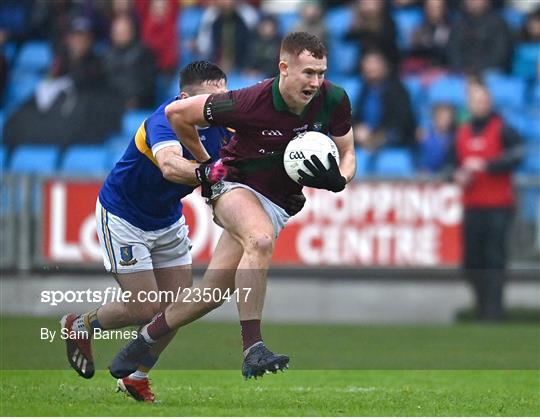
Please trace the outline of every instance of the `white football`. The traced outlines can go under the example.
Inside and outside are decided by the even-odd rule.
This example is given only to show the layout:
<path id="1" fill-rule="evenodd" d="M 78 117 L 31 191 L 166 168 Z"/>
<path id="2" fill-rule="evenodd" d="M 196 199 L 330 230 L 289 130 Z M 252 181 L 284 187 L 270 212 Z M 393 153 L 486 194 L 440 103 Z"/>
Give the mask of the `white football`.
<path id="1" fill-rule="evenodd" d="M 317 131 L 307 131 L 296 136 L 289 142 L 285 150 L 284 157 L 284 167 L 286 172 L 291 179 L 298 183 L 300 176 L 298 173 L 299 168 L 308 174 L 312 174 L 310 170 L 304 166 L 304 160 L 311 159 L 311 155 L 316 155 L 327 169 L 330 165 L 328 158 L 328 153 L 332 153 L 339 165 L 339 155 L 337 147 L 331 138 Z"/>

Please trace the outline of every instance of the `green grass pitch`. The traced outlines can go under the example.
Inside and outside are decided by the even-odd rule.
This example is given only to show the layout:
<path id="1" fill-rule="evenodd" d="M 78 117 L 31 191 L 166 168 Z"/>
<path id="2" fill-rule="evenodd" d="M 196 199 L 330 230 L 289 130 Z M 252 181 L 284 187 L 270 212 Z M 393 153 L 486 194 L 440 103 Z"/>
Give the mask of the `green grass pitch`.
<path id="1" fill-rule="evenodd" d="M 270 348 L 284 352 L 291 356 L 291 370 L 255 380 L 243 381 L 240 372 L 240 339 L 237 325 L 199 322 L 182 329 L 172 344 L 163 355 L 158 368 L 152 372 L 153 388 L 160 403 L 153 405 L 138 403 L 115 392 L 115 382 L 105 370 L 109 359 L 125 341 L 95 341 L 94 348 L 98 371 L 92 380 L 84 380 L 66 367 L 63 342 L 58 339 L 51 343 L 39 340 L 40 327 L 56 328 L 57 319 L 1 317 L 0 341 L 0 416 L 322 416 L 540 416 L 540 327 L 533 325 L 375 326 L 332 325 L 265 325 L 263 332 Z"/>

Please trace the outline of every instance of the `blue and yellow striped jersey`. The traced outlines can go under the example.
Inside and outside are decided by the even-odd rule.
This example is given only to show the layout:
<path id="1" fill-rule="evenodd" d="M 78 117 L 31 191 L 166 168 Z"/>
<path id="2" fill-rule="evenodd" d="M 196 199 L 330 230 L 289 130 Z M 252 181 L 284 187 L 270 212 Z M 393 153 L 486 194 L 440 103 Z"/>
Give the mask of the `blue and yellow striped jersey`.
<path id="1" fill-rule="evenodd" d="M 99 193 L 99 198 L 102 206 L 111 213 L 126 220 L 131 224 L 145 231 L 153 231 L 168 227 L 177 221 L 182 215 L 182 206 L 181 199 L 192 192 L 195 188 L 191 186 L 170 182 L 164 178 L 158 166 L 154 156 L 157 151 L 167 145 L 174 143 L 180 144 L 165 115 L 165 107 L 170 103 L 180 98 L 176 97 L 164 103 L 140 125 L 121 159 L 117 163 L 106 179 Z M 227 143 L 231 135 L 227 129 L 220 127 L 198 128 L 199 135 L 204 146 L 212 159 L 217 159 L 222 145 Z M 189 160 L 195 160 L 190 152 L 182 146 L 184 157 Z"/>

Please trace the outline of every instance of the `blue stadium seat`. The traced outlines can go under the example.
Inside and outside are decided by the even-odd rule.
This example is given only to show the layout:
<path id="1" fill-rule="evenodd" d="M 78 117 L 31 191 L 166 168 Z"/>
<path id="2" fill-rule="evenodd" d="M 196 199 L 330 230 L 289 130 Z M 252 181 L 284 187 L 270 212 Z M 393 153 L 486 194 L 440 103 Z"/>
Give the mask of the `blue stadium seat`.
<path id="1" fill-rule="evenodd" d="M 350 6 L 338 6 L 329 10 L 324 17 L 326 26 L 330 39 L 341 39 L 349 29 L 351 24 L 353 20 L 353 12 Z"/>
<path id="2" fill-rule="evenodd" d="M 6 89 L 5 106 L 5 111 L 10 111 L 30 98 L 34 92 L 38 84 L 41 80 L 42 76 L 38 74 L 28 73 L 15 73 L 10 76 Z"/>
<path id="3" fill-rule="evenodd" d="M 133 111 L 128 111 L 123 115 L 122 122 L 122 134 L 130 137 L 134 135 L 144 120 L 152 114 L 153 110 L 131 110 Z"/>
<path id="4" fill-rule="evenodd" d="M 527 142 L 540 144 L 540 109 L 530 109 L 526 106 L 522 108 L 512 109 L 503 108 L 501 113 L 505 121 L 523 137 Z"/>
<path id="5" fill-rule="evenodd" d="M 65 151 L 61 165 L 61 170 L 64 174 L 75 175 L 102 175 L 110 169 L 108 158 L 108 150 L 105 146 L 95 145 L 78 145 L 76 146 L 72 146 Z"/>
<path id="6" fill-rule="evenodd" d="M 459 107 L 464 107 L 466 100 L 466 92 L 465 81 L 462 77 L 454 76 L 445 76 L 432 83 L 428 90 L 428 100 L 431 105 L 442 102 L 447 102 Z"/>
<path id="7" fill-rule="evenodd" d="M 241 73 L 236 72 L 232 72 L 227 75 L 227 86 L 229 90 L 234 90 L 239 89 L 250 86 L 257 83 L 262 80 L 262 76 L 247 76 Z"/>
<path id="8" fill-rule="evenodd" d="M 535 222 L 537 221 L 540 214 L 540 189 L 531 187 L 528 187 L 520 191 L 519 198 L 520 207 L 519 210 L 520 214 L 526 221 Z M 536 178 L 540 177 L 540 143 L 530 144 L 527 147 L 524 159 L 520 168 L 519 167 L 519 172 L 524 175 L 536 177 Z"/>
<path id="9" fill-rule="evenodd" d="M 0 142 L 2 142 L 3 141 L 4 131 L 5 116 L 5 112 L 2 110 L 0 110 Z"/>
<path id="10" fill-rule="evenodd" d="M 524 136 L 526 129 L 526 116 L 524 112 L 520 109 L 502 108 L 500 112 L 505 122 L 512 128 L 517 131 L 520 135 Z"/>
<path id="11" fill-rule="evenodd" d="M 360 55 L 359 46 L 357 43 L 351 42 L 347 42 L 337 39 L 330 38 L 329 43 L 328 72 L 334 74 L 345 75 L 353 73 L 358 67 L 358 63 Z"/>
<path id="12" fill-rule="evenodd" d="M 485 75 L 485 80 L 493 98 L 494 103 L 496 107 L 509 107 L 518 108 L 524 106 L 525 104 L 526 82 L 522 79 L 506 75 L 492 72 Z"/>
<path id="13" fill-rule="evenodd" d="M 4 172 L 4 170 L 7 158 L 7 152 L 4 146 L 2 145 L 0 145 L 0 171 L 3 172 Z"/>
<path id="14" fill-rule="evenodd" d="M 537 111 L 529 112 L 525 115 L 525 124 L 523 134 L 526 140 L 530 142 L 535 142 L 540 144 L 540 110 Z M 538 160 L 540 160 L 540 154 L 537 154 Z"/>
<path id="15" fill-rule="evenodd" d="M 196 6 L 190 6 L 188 7 L 181 8 L 177 22 L 177 31 L 179 35 L 181 40 L 192 40 L 196 38 L 198 34 L 201 21 L 204 10 L 203 8 Z"/>
<path id="16" fill-rule="evenodd" d="M 356 166 L 357 164 L 356 170 L 355 179 L 361 180 L 367 176 L 370 175 L 369 170 L 369 161 L 372 156 L 361 148 L 357 147 L 355 151 L 356 157 Z"/>
<path id="17" fill-rule="evenodd" d="M 126 149 L 131 141 L 133 136 L 129 136 L 120 134 L 118 135 L 113 135 L 105 142 L 105 146 L 107 150 L 107 167 L 112 168 L 116 163 L 124 154 Z"/>
<path id="18" fill-rule="evenodd" d="M 21 48 L 15 62 L 14 72 L 21 73 L 29 73 L 27 72 L 41 73 L 45 72 L 51 64 L 53 56 L 49 43 L 42 41 L 31 41 L 25 43 Z"/>
<path id="19" fill-rule="evenodd" d="M 8 65 L 11 66 L 15 57 L 17 49 L 16 43 L 12 42 L 6 42 L 2 47 L 2 52 L 7 61 Z"/>
<path id="20" fill-rule="evenodd" d="M 330 81 L 337 85 L 342 87 L 347 93 L 349 97 L 351 103 L 353 107 L 355 106 L 359 96 L 362 86 L 362 82 L 360 78 L 356 76 L 340 76 L 336 75 L 336 76 L 329 77 Z"/>
<path id="21" fill-rule="evenodd" d="M 528 188 L 519 193 L 519 201 L 520 213 L 525 221 L 536 223 L 540 218 L 540 189 L 536 188 Z"/>
<path id="22" fill-rule="evenodd" d="M 398 9 L 393 12 L 393 18 L 396 25 L 398 37 L 398 46 L 402 49 L 407 49 L 411 46 L 412 36 L 414 32 L 422 23 L 424 18 L 422 8 L 407 8 L 405 9 Z"/>
<path id="23" fill-rule="evenodd" d="M 520 168 L 520 173 L 532 175 L 540 176 L 540 144 L 529 144 L 526 149 L 525 156 Z"/>
<path id="24" fill-rule="evenodd" d="M 540 81 L 537 81 L 533 89 L 532 96 L 532 102 L 533 106 L 538 107 L 540 107 Z"/>
<path id="25" fill-rule="evenodd" d="M 382 149 L 375 157 L 375 166 L 374 175 L 382 177 L 412 177 L 415 171 L 412 157 L 409 150 L 397 148 Z"/>
<path id="26" fill-rule="evenodd" d="M 520 31 L 525 20 L 525 14 L 519 10 L 515 8 L 509 6 L 504 8 L 501 12 L 503 18 L 509 26 L 511 30 L 516 31 Z"/>
<path id="27" fill-rule="evenodd" d="M 9 168 L 12 172 L 34 174 L 48 175 L 52 174 L 56 171 L 59 154 L 59 148 L 55 146 L 33 145 L 23 145 L 18 147 L 13 152 L 9 164 Z"/>
<path id="28" fill-rule="evenodd" d="M 515 76 L 533 80 L 537 74 L 537 70 L 540 59 L 540 45 L 536 43 L 521 43 L 515 48 L 512 66 L 512 72 Z"/>
<path id="29" fill-rule="evenodd" d="M 291 12 L 286 12 L 277 14 L 276 16 L 278 24 L 278 33 L 283 36 L 292 30 L 299 21 L 300 17 L 299 13 L 296 10 Z"/>

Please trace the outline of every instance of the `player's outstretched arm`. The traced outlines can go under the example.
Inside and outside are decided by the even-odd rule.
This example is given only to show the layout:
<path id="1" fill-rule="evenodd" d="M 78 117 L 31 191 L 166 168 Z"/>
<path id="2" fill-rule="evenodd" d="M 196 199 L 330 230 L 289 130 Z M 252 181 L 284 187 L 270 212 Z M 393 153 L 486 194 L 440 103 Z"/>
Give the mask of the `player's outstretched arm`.
<path id="1" fill-rule="evenodd" d="M 172 182 L 182 184 L 194 186 L 198 185 L 199 182 L 195 174 L 195 169 L 199 167 L 198 163 L 191 162 L 182 156 L 182 148 L 179 146 L 171 146 L 159 150 L 155 156 L 156 160 L 164 178 Z"/>
<path id="2" fill-rule="evenodd" d="M 211 158 L 203 146 L 197 133 L 196 126 L 207 126 L 208 124 L 204 117 L 204 105 L 209 95 L 199 95 L 172 102 L 165 109 L 165 114 L 172 128 L 181 142 L 192 154 L 196 158 L 198 162 L 205 162 Z"/>
<path id="3" fill-rule="evenodd" d="M 348 133 L 343 136 L 339 137 L 332 137 L 338 149 L 340 160 L 339 168 L 341 175 L 345 177 L 347 183 L 351 181 L 354 177 L 356 172 L 356 159 L 354 145 L 353 129 L 351 128 Z"/>

